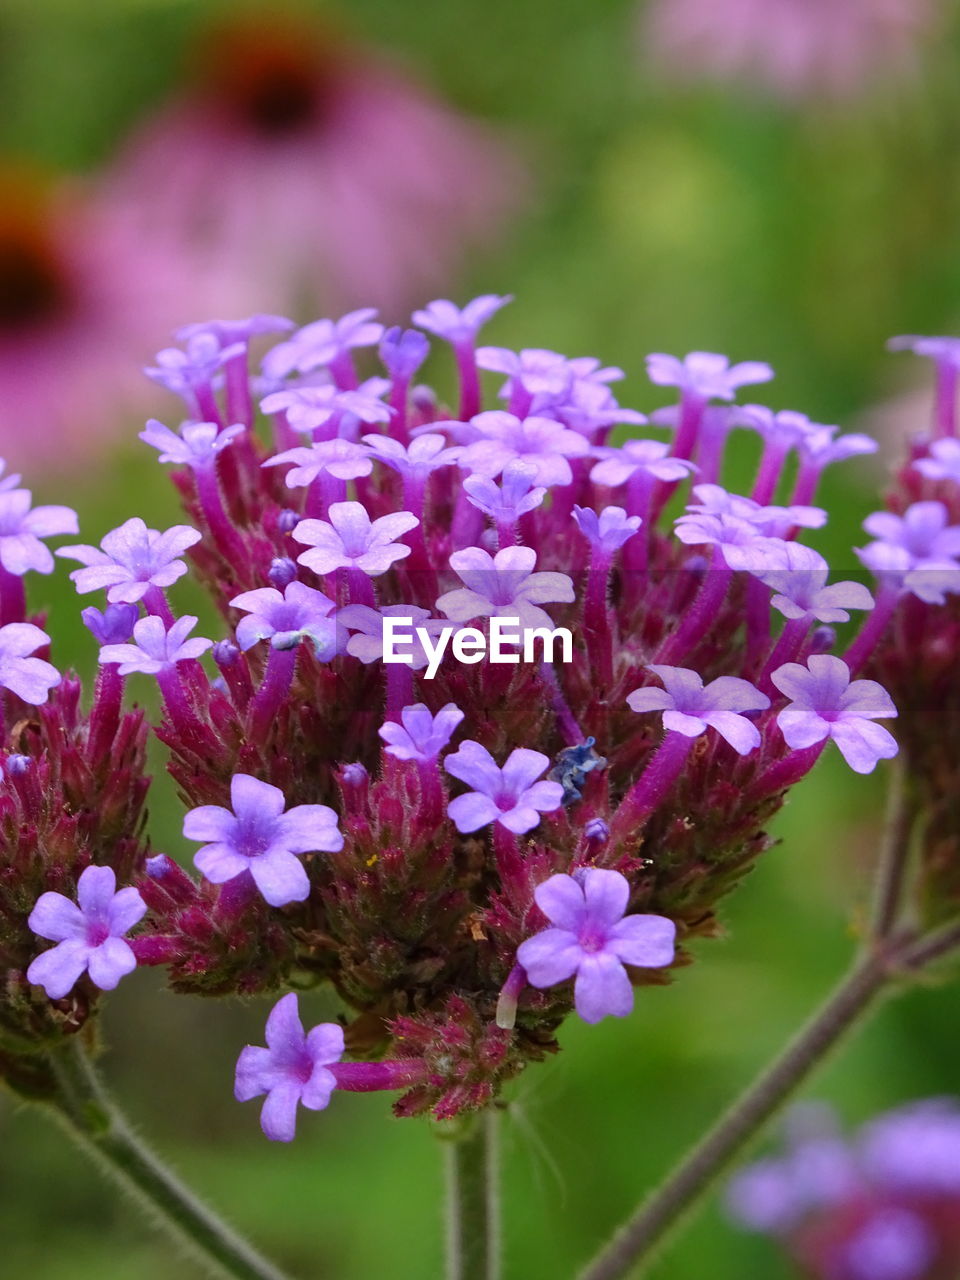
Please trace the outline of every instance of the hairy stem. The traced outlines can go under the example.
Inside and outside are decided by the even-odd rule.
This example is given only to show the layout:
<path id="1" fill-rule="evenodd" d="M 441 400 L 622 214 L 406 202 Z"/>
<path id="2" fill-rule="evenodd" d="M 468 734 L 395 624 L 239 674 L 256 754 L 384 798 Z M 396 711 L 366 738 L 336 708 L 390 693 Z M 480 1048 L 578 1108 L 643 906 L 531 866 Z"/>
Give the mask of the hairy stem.
<path id="1" fill-rule="evenodd" d="M 59 1094 L 50 1104 L 61 1123 L 83 1151 L 91 1157 L 103 1173 L 131 1195 L 149 1217 L 188 1251 L 217 1280 L 285 1280 L 284 1274 L 265 1259 L 194 1196 L 133 1131 L 104 1088 L 82 1046 L 75 1041 L 51 1059 L 59 1085 Z"/>
<path id="2" fill-rule="evenodd" d="M 499 1235 L 499 1208 L 496 1133 L 497 1116 L 492 1109 L 482 1113 L 462 1136 L 449 1140 L 446 1156 L 447 1180 L 447 1280 L 497 1280 L 500 1274 Z"/>

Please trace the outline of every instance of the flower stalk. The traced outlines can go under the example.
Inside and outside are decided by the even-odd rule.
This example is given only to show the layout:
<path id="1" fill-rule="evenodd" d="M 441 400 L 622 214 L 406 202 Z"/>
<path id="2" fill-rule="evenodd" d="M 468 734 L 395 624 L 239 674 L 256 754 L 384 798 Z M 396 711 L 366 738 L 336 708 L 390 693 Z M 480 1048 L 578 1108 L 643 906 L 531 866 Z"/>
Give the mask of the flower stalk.
<path id="1" fill-rule="evenodd" d="M 447 1142 L 446 1162 L 447 1184 L 447 1280 L 498 1280 L 500 1272 L 499 1213 L 497 1178 L 497 1117 L 493 1109 L 488 1109 Z"/>

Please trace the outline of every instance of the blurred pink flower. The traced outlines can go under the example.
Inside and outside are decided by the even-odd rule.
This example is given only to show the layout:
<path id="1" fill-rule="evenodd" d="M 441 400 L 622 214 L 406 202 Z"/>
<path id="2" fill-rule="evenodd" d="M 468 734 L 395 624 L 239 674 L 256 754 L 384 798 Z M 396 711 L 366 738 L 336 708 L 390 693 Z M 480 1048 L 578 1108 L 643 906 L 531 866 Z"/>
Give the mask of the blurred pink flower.
<path id="1" fill-rule="evenodd" d="M 264 12 L 211 29 L 198 51 L 194 79 L 135 132 L 113 169 L 112 190 L 129 205 L 148 233 L 172 234 L 213 257 L 222 268 L 249 285 L 248 305 L 290 311 L 321 305 L 326 310 L 371 303 L 391 311 L 446 281 L 474 246 L 490 238 L 517 206 L 525 184 L 520 162 L 490 131 L 456 113 L 367 51 L 347 45 L 320 28 Z"/>
<path id="2" fill-rule="evenodd" d="M 69 184 L 52 186 L 18 172 L 0 173 L 0 451 L 18 468 L 41 462 L 55 467 L 97 457 L 105 436 L 121 428 L 128 416 L 147 404 L 152 392 L 137 368 L 171 329 L 197 302 L 208 303 L 197 272 L 177 253 L 165 252 L 158 242 L 144 242 L 116 209 Z"/>
<path id="3" fill-rule="evenodd" d="M 651 63 L 668 62 L 671 75 L 703 76 L 757 83 L 783 97 L 792 98 L 824 92 L 837 97 L 853 96 L 868 82 L 915 69 L 921 39 L 933 23 L 933 0 L 653 0 L 643 8 L 640 38 Z"/>

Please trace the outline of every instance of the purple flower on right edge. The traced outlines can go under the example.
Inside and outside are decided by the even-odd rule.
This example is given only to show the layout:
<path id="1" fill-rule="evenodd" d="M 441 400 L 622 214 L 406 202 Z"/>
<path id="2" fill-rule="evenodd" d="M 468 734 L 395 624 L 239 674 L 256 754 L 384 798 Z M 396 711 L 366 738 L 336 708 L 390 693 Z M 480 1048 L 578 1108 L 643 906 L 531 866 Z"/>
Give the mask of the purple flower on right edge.
<path id="1" fill-rule="evenodd" d="M 877 682 L 870 680 L 851 680 L 849 668 L 842 658 L 825 654 L 810 656 L 805 667 L 798 663 L 786 663 L 771 674 L 775 686 L 792 701 L 777 716 L 777 723 L 788 745 L 795 749 L 807 748 L 831 737 L 850 767 L 858 773 L 871 773 L 878 761 L 896 756 L 898 745 L 891 733 L 873 721 L 898 716 L 890 695 Z"/>

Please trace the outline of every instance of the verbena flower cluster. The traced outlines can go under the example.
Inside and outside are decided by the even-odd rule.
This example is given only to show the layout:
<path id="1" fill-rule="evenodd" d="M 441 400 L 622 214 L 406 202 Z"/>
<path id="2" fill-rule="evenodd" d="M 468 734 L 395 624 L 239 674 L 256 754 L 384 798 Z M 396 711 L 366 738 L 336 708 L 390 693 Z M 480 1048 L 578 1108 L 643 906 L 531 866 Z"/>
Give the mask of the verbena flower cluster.
<path id="1" fill-rule="evenodd" d="M 841 1136 L 831 1115 L 818 1108 L 797 1109 L 788 1120 L 787 1149 L 783 1154 L 756 1162 L 733 1179 L 727 1194 L 728 1213 L 744 1227 L 779 1239 L 806 1274 L 821 1280 L 939 1280 L 956 1275 L 960 1262 L 960 1108 L 955 1099 L 938 1098 L 907 1105 L 870 1121 L 852 1140 Z"/>
<path id="2" fill-rule="evenodd" d="M 414 314 L 415 329 L 385 328 L 370 309 L 296 328 L 278 316 L 192 326 L 147 372 L 185 400 L 186 420 L 176 429 L 150 421 L 141 437 L 174 472 L 188 521 L 158 532 L 134 515 L 95 544 L 60 545 L 79 593 L 97 599 L 83 619 L 99 646 L 100 674 L 90 710 L 45 658 L 48 635 L 26 618 L 22 573 L 52 568 L 42 538 L 76 530 L 65 508 L 34 508 L 14 476 L 0 494 L 0 668 L 7 732 L 0 799 L 0 945 L 6 978 L 0 1047 L 5 1075 L 26 1093 L 45 1088 L 40 1048 L 76 1031 L 134 963 L 165 966 L 175 991 L 203 995 L 251 994 L 330 984 L 348 1011 L 341 1023 L 303 1029 L 294 992 L 282 994 L 266 1026 L 266 1046 L 245 1048 L 237 1067 L 237 1098 L 265 1097 L 262 1126 L 271 1139 L 292 1138 L 298 1106 L 324 1108 L 334 1089 L 398 1089 L 397 1114 L 448 1117 L 484 1106 L 529 1063 L 557 1049 L 556 1032 L 572 1009 L 589 1022 L 631 1011 L 635 988 L 665 983 L 694 940 L 717 935 L 716 906 L 771 844 L 766 824 L 830 741 L 861 774 L 898 750 L 885 722 L 911 703 L 886 636 L 958 625 L 945 600 L 959 556 L 957 445 L 948 423 L 918 457 L 909 483 L 944 493 L 871 518 L 863 560 L 879 577 L 877 599 L 859 582 L 830 582 L 826 561 L 796 536 L 827 521 L 815 495 L 824 468 L 875 447 L 868 438 L 734 398 L 773 377 L 769 366 L 705 353 L 649 356 L 649 379 L 678 398 L 652 418 L 670 437 L 615 440 L 648 420 L 613 397 L 621 370 L 535 348 L 518 351 L 478 344 L 478 332 L 509 299 L 485 295 L 462 309 L 442 299 Z M 144 718 L 123 702 L 151 678 L 164 704 L 156 727 L 185 808 L 183 835 L 195 845 L 196 878 L 142 840 Z M 566 627 L 575 639 L 569 661 L 474 662 L 448 651 L 432 672 L 426 650 L 445 627 L 477 641 L 503 617 L 529 628 Z M 749 496 L 723 488 L 726 441 L 736 427 L 759 434 L 763 457 Z M 433 340 L 451 347 L 460 383 L 455 410 L 417 380 Z M 220 619 L 208 637 L 174 605 L 177 583 L 189 573 L 208 589 Z M 403 662 L 382 662 L 386 634 L 398 618 L 420 627 Z M 945 744 L 929 785 L 937 789 L 960 757 Z M 897 697 L 860 672 L 868 661 L 890 673 Z M 933 682 L 957 649 L 952 640 L 924 668 Z M 266 334 L 276 341 L 254 368 L 249 345 Z M 833 628 L 864 617 L 846 650 Z"/>

